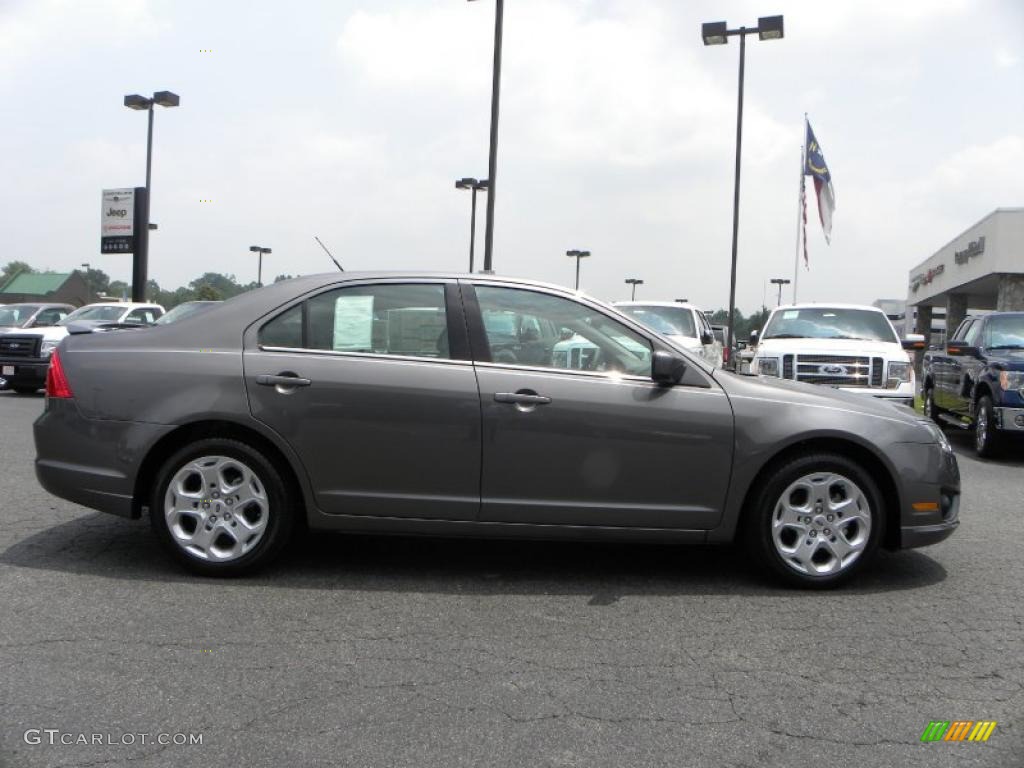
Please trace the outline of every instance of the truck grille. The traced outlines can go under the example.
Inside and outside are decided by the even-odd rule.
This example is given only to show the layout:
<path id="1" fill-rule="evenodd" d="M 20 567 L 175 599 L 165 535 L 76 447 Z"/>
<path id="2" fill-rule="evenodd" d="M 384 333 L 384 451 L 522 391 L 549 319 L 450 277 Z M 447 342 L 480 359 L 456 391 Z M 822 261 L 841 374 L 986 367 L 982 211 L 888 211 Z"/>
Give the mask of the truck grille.
<path id="1" fill-rule="evenodd" d="M 41 340 L 39 336 L 16 336 L 6 335 L 0 337 L 0 357 L 8 358 L 13 357 L 38 357 L 38 345 Z"/>
<path id="2" fill-rule="evenodd" d="M 881 386 L 883 374 L 881 359 L 876 359 L 878 371 L 874 373 L 870 357 L 827 355 L 798 355 L 796 362 L 796 380 L 805 382 L 832 386 L 857 387 Z"/>

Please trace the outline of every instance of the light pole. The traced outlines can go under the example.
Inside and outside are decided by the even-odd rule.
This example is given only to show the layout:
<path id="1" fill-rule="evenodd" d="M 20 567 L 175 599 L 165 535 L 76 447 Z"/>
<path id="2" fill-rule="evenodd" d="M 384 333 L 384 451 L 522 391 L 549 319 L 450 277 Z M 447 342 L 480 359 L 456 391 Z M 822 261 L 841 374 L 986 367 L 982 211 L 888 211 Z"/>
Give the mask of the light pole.
<path id="1" fill-rule="evenodd" d="M 778 286 L 778 291 L 777 306 L 781 305 L 781 295 L 783 286 L 791 283 L 791 280 L 787 279 L 778 278 L 774 278 L 769 281 L 773 284 Z"/>
<path id="2" fill-rule="evenodd" d="M 263 247 L 255 245 L 249 247 L 250 252 L 259 253 L 258 264 L 258 286 L 262 287 L 262 261 L 263 255 L 272 253 L 272 249 L 268 247 Z"/>
<path id="3" fill-rule="evenodd" d="M 735 293 L 736 281 L 739 207 L 744 83 L 745 59 L 745 37 L 756 32 L 761 40 L 779 39 L 783 37 L 783 16 L 759 17 L 757 26 L 753 28 L 742 27 L 738 29 L 728 30 L 726 22 L 703 23 L 702 28 L 702 38 L 705 45 L 714 45 L 727 44 L 729 36 L 739 36 L 740 40 L 735 168 L 730 293 L 726 348 L 731 349 L 733 341 L 735 317 Z"/>
<path id="4" fill-rule="evenodd" d="M 488 173 L 488 192 L 486 212 L 485 249 L 483 272 L 493 273 L 493 245 L 494 213 L 497 167 L 496 169 L 499 113 L 501 61 L 503 28 L 503 14 L 504 0 L 496 0 L 494 43 L 493 52 L 492 87 Z"/>
<path id="5" fill-rule="evenodd" d="M 154 113 L 153 106 L 157 104 L 166 107 L 177 107 L 180 103 L 180 96 L 167 90 L 154 93 L 151 99 L 137 94 L 125 96 L 123 102 L 126 107 L 136 110 L 148 110 L 148 119 L 147 142 L 144 227 L 138 237 L 133 259 L 132 300 L 138 302 L 144 301 L 148 274 L 148 258 L 149 230 L 155 228 L 150 221 L 152 147 L 153 125 Z"/>
<path id="6" fill-rule="evenodd" d="M 474 263 L 475 229 L 476 205 L 476 198 L 478 190 L 488 190 L 488 180 L 479 180 L 469 177 L 465 177 L 455 182 L 456 189 L 470 189 L 472 192 L 471 215 L 469 262 L 469 273 L 473 273 Z"/>
<path id="7" fill-rule="evenodd" d="M 576 259 L 575 289 L 579 291 L 580 259 L 590 257 L 591 254 L 589 250 L 568 250 L 565 255 Z"/>
<path id="8" fill-rule="evenodd" d="M 84 267 L 85 271 L 83 274 L 83 277 L 87 287 L 87 292 L 91 295 L 91 284 L 89 276 L 89 271 L 91 267 L 91 263 L 83 263 L 79 266 Z"/>
<path id="9" fill-rule="evenodd" d="M 624 282 L 631 285 L 631 301 L 635 300 L 635 296 L 636 290 L 637 285 L 641 285 L 645 282 L 641 279 L 633 278 L 627 278 Z"/>

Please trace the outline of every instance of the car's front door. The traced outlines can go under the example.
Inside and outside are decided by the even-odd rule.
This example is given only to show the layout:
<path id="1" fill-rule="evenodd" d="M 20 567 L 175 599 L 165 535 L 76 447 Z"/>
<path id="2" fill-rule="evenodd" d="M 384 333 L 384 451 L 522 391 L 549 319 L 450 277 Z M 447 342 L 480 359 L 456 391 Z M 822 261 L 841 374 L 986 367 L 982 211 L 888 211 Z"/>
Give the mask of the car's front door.
<path id="1" fill-rule="evenodd" d="M 482 520 L 507 523 L 707 529 L 719 523 L 729 481 L 733 442 L 733 414 L 727 398 L 718 385 L 693 364 L 682 386 L 659 386 L 650 379 L 652 341 L 598 308 L 567 297 L 542 291 L 506 287 L 481 281 L 463 286 L 483 415 Z M 557 330 L 559 341 L 545 358 L 519 359 L 510 354 L 501 328 L 535 324 Z"/>
<path id="2" fill-rule="evenodd" d="M 279 433 L 300 457 L 312 485 L 318 507 L 325 513 L 432 519 L 476 520 L 479 509 L 480 469 L 480 409 L 476 379 L 471 362 L 457 283 L 440 281 L 374 282 L 332 288 L 295 304 L 247 331 L 244 357 L 245 379 L 253 416 Z"/>

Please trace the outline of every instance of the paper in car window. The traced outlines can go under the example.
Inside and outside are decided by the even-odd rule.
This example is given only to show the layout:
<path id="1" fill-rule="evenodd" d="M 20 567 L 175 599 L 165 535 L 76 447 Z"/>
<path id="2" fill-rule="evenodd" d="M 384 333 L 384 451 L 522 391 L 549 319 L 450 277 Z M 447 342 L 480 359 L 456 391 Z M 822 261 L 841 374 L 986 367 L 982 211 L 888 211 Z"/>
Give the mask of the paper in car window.
<path id="1" fill-rule="evenodd" d="M 791 310 L 789 311 L 783 311 L 783 319 L 788 320 L 797 319 L 799 315 L 799 310 Z"/>
<path id="2" fill-rule="evenodd" d="M 371 351 L 374 296 L 341 296 L 336 299 L 335 304 L 333 347 L 335 351 L 354 350 Z"/>

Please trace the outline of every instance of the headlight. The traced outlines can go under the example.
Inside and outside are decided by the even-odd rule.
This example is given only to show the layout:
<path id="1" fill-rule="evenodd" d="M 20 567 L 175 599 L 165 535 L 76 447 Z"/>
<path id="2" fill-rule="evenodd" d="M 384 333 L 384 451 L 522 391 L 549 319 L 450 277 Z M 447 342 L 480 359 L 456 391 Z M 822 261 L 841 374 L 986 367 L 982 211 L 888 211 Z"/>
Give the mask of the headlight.
<path id="1" fill-rule="evenodd" d="M 758 360 L 757 369 L 758 374 L 768 376 L 779 377 L 779 363 L 778 358 L 762 358 Z"/>
<path id="2" fill-rule="evenodd" d="M 1000 385 L 1003 390 L 1024 390 L 1024 372 L 1001 371 L 999 375 L 999 381 Z"/>
<path id="3" fill-rule="evenodd" d="M 938 425 L 931 421 L 921 420 L 919 423 L 931 433 L 944 452 L 951 453 L 952 447 L 947 437 L 943 431 Z"/>
<path id="4" fill-rule="evenodd" d="M 903 383 L 909 383 L 911 380 L 911 364 L 908 362 L 890 362 L 888 365 L 888 371 L 887 388 L 892 389 L 896 388 Z"/>
<path id="5" fill-rule="evenodd" d="M 44 340 L 41 345 L 40 352 L 42 357 L 49 357 L 52 353 L 59 345 L 60 341 Z"/>

